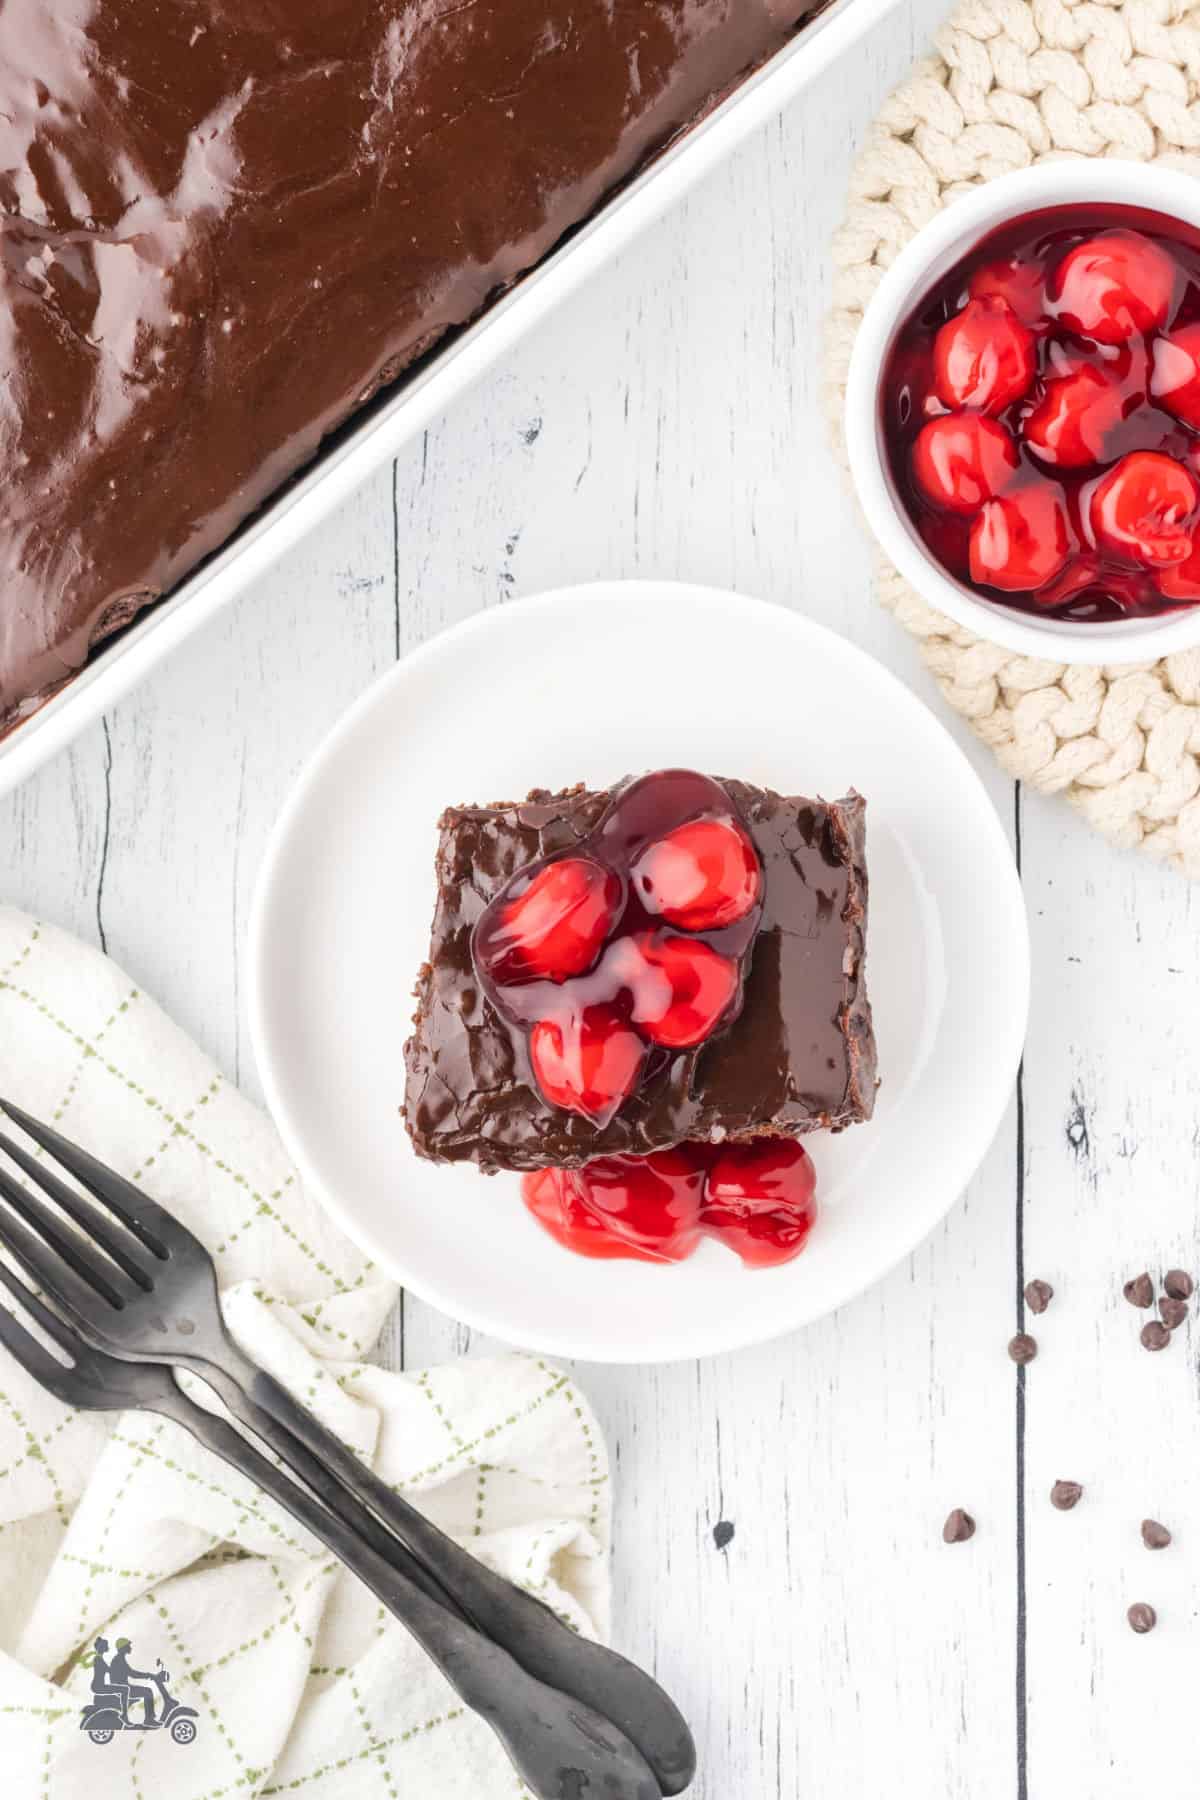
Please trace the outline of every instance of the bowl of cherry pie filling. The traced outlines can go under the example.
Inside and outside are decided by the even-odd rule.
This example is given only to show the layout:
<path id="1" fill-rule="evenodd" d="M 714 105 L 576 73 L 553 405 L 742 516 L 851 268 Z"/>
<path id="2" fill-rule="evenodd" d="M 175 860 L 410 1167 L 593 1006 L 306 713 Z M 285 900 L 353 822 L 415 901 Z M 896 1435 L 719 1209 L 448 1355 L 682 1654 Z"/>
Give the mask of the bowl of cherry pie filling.
<path id="1" fill-rule="evenodd" d="M 931 605 L 982 636 L 1020 652 L 1055 660 L 1107 664 L 1152 658 L 1200 644 L 1200 183 L 1175 171 L 1109 160 L 1042 164 L 986 183 L 949 204 L 900 252 L 868 305 L 852 357 L 846 400 L 847 448 L 867 520 L 892 562 Z"/>

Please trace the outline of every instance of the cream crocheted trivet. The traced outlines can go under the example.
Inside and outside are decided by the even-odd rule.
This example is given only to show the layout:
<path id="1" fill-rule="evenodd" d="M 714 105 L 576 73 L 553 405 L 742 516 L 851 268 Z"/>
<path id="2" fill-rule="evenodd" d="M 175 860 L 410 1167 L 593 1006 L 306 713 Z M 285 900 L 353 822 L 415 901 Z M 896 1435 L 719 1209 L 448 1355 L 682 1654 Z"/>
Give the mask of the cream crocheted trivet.
<path id="1" fill-rule="evenodd" d="M 966 0 L 936 37 L 938 55 L 918 63 L 909 79 L 887 100 L 852 176 L 847 219 L 834 239 L 834 307 L 827 336 L 830 421 L 840 455 L 842 399 L 853 336 L 881 274 L 907 240 L 945 203 L 974 184 L 1042 159 L 1076 156 L 1156 160 L 1200 175 L 1200 7 L 1173 0 L 1076 0 Z M 1200 649 L 1149 663 L 1100 668 L 1058 664 L 1015 655 L 977 637 L 933 611 L 881 558 L 879 598 L 914 637 L 949 703 L 969 721 L 1009 773 L 1045 792 L 1065 794 L 1105 836 L 1121 846 L 1136 846 L 1200 878 Z"/>

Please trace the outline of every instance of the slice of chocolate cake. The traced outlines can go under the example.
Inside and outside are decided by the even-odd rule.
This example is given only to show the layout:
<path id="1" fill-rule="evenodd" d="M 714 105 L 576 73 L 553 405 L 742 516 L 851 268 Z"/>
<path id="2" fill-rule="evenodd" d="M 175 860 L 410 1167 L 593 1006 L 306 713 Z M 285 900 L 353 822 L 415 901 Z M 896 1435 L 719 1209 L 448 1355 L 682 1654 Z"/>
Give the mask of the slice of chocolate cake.
<path id="1" fill-rule="evenodd" d="M 865 803 L 856 793 L 836 802 L 785 796 L 735 780 L 716 782 L 676 771 L 601 791 L 533 792 L 525 803 L 449 808 L 442 817 L 436 863 L 438 889 L 429 960 L 419 972 L 414 1032 L 407 1045 L 406 1122 L 418 1155 L 434 1160 L 475 1162 L 484 1170 L 577 1166 L 596 1156 L 640 1155 L 688 1140 L 724 1141 L 840 1128 L 871 1117 L 876 1086 L 876 1055 L 863 969 L 866 924 Z M 734 843 L 733 880 L 751 882 L 726 912 L 671 909 L 647 877 L 679 868 L 677 816 L 699 819 L 708 831 L 717 827 L 745 845 L 744 863 Z M 521 904 L 544 906 L 546 870 L 582 878 L 564 926 L 541 936 L 522 968 L 504 924 Z M 604 1055 L 571 1063 L 555 1018 L 598 1021 Z M 656 837 L 653 783 L 672 783 L 683 802 Z M 617 1083 L 608 1106 L 588 1089 L 579 1067 Z M 617 813 L 641 806 L 617 848 Z"/>

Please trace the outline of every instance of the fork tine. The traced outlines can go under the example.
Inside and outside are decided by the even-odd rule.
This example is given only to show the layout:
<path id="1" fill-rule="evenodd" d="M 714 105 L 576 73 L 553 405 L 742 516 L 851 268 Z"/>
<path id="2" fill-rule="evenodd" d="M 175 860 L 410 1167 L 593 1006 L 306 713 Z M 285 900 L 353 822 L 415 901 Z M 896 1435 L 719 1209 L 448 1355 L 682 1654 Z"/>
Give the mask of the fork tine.
<path id="1" fill-rule="evenodd" d="M 120 1242 L 111 1228 L 109 1216 L 59 1179 L 48 1165 L 38 1161 L 4 1133 L 0 1131 L 0 1147 L 60 1209 L 76 1222 L 84 1233 L 134 1282 L 145 1291 L 151 1291 L 153 1280 Z"/>
<path id="2" fill-rule="evenodd" d="M 70 1367 L 58 1361 L 7 1308 L 0 1303 L 0 1341 L 28 1373 L 64 1404 L 88 1410 L 117 1411 L 144 1406 L 176 1417 L 171 1404 L 178 1395 L 170 1369 L 123 1363 L 92 1346 L 64 1320 L 58 1317 L 0 1260 L 0 1281 L 18 1306 L 44 1330 L 71 1358 Z"/>
<path id="3" fill-rule="evenodd" d="M 18 1305 L 34 1319 L 41 1329 L 69 1353 L 74 1354 L 79 1346 L 77 1337 L 34 1291 L 27 1287 L 7 1264 L 0 1260 L 0 1282 Z"/>
<path id="4" fill-rule="evenodd" d="M 90 1269 L 85 1260 L 63 1239 L 67 1236 L 50 1217 L 47 1230 L 37 1216 L 47 1210 L 0 1167 L 0 1196 L 9 1202 L 12 1212 L 0 1205 L 0 1244 L 9 1250 L 32 1280 L 57 1304 L 84 1321 L 95 1308 L 97 1298 L 102 1298 L 119 1311 L 125 1302 L 102 1275 Z"/>
<path id="5" fill-rule="evenodd" d="M 6 1307 L 0 1304 L 0 1341 L 27 1373 L 58 1398 L 69 1404 L 74 1400 L 75 1370 L 62 1366 L 33 1336 Z M 0 1263 L 0 1279 L 19 1305 L 27 1310 L 42 1323 L 40 1311 L 35 1310 L 34 1296 Z M 61 1341 L 55 1332 L 56 1341 Z"/>
<path id="6" fill-rule="evenodd" d="M 185 1233 L 185 1229 L 168 1213 L 132 1184 L 82 1148 L 0 1097 L 0 1109 L 69 1172 L 160 1260 L 167 1260 L 170 1240 Z"/>

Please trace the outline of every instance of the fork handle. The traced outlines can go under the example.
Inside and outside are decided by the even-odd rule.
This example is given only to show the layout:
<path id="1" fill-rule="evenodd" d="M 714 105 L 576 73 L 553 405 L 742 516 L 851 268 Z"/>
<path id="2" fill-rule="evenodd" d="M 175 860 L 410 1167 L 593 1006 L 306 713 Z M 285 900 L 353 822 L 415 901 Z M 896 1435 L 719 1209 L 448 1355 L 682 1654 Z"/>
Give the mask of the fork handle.
<path id="1" fill-rule="evenodd" d="M 425 1564 L 398 1544 L 394 1535 L 379 1523 L 376 1518 L 353 1498 L 327 1465 L 327 1460 L 311 1452 L 299 1439 L 287 1433 L 276 1418 L 247 1395 L 245 1390 L 227 1369 L 205 1363 L 202 1376 L 213 1387 L 234 1417 L 262 1440 L 317 1494 L 323 1503 L 386 1561 L 394 1561 L 400 1551 L 408 1578 L 431 1598 L 465 1619 L 467 1615 L 461 1605 Z"/>
<path id="2" fill-rule="evenodd" d="M 146 1403 L 180 1424 L 207 1447 L 248 1476 L 335 1554 L 407 1629 L 444 1674 L 468 1708 L 480 1715 L 502 1742 L 516 1770 L 540 1800 L 576 1800 L 581 1793 L 602 1792 L 616 1800 L 660 1800 L 660 1786 L 638 1748 L 605 1716 L 531 1675 L 503 1648 L 435 1599 L 406 1572 L 362 1540 L 352 1528 L 251 1445 L 227 1421 L 211 1413 L 177 1389 Z"/>
<path id="3" fill-rule="evenodd" d="M 377 1519 L 398 1538 L 424 1570 L 480 1630 L 505 1648 L 527 1672 L 609 1718 L 638 1748 L 654 1772 L 663 1796 L 680 1794 L 693 1780 L 697 1755 L 688 1725 L 670 1696 L 651 1676 L 610 1648 L 578 1634 L 543 1603 L 490 1569 L 451 1539 L 363 1463 L 280 1384 L 227 1338 L 221 1369 L 206 1362 L 200 1372 L 215 1385 L 232 1412 L 305 1479 L 314 1459 L 323 1500 L 361 1533 Z"/>

